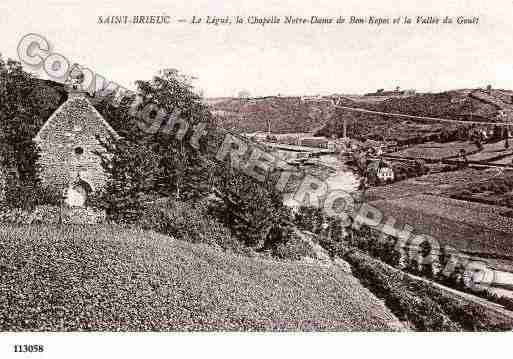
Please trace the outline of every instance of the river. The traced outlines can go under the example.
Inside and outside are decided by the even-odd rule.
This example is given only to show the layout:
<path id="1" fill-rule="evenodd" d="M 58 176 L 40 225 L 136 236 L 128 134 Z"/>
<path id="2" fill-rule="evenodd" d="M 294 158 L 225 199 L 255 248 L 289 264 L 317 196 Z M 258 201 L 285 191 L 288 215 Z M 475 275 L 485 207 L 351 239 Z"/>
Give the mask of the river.
<path id="1" fill-rule="evenodd" d="M 337 155 L 322 155 L 318 159 L 322 164 L 334 170 L 335 172 L 330 174 L 326 180 L 328 187 L 328 191 L 341 190 L 350 193 L 357 191 L 360 180 L 359 176 L 349 167 L 337 158 Z M 284 195 L 284 204 L 295 209 L 299 206 L 299 203 L 293 199 L 294 193 L 288 193 Z"/>

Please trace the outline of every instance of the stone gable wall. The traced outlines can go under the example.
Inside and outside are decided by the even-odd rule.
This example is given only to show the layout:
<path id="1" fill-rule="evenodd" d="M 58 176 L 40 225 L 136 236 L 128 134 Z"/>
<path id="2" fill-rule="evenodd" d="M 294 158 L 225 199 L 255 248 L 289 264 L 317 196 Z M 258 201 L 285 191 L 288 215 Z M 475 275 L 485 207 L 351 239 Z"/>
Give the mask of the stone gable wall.
<path id="1" fill-rule="evenodd" d="M 38 143 L 40 151 L 39 163 L 41 167 L 40 176 L 43 184 L 63 190 L 76 180 L 79 173 L 81 179 L 89 183 L 94 190 L 100 189 L 106 181 L 106 176 L 100 164 L 100 158 L 93 153 L 105 151 L 95 136 L 106 138 L 110 132 L 87 99 L 83 97 L 76 97 L 68 100 L 49 120 L 39 134 Z M 78 155 L 75 151 L 79 146 L 84 152 Z"/>

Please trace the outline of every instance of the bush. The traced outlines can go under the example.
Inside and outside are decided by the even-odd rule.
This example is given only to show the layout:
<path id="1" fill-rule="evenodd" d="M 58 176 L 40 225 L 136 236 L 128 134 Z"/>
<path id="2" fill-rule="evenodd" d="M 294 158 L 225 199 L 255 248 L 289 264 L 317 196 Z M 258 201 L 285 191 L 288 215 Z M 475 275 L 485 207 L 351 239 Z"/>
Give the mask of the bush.
<path id="1" fill-rule="evenodd" d="M 116 141 L 110 139 L 102 143 L 105 149 L 96 153 L 100 158 L 102 167 L 108 176 L 108 180 L 102 190 L 91 195 L 91 202 L 96 206 L 106 211 L 107 218 L 118 223 L 129 224 L 138 221 L 140 213 L 144 211 L 144 202 L 154 194 L 152 190 L 155 184 L 155 179 L 160 173 L 158 155 L 147 146 L 125 140 Z"/>
<path id="2" fill-rule="evenodd" d="M 324 218 L 323 210 L 319 208 L 315 207 L 305 206 L 300 206 L 295 216 L 294 221 L 299 228 L 306 230 L 313 233 L 318 233 L 320 229 L 323 222 Z"/>
<path id="3" fill-rule="evenodd" d="M 425 162 L 421 160 L 417 160 L 413 161 L 407 161 L 395 162 L 393 165 L 395 176 L 395 180 L 398 181 L 409 178 L 414 177 L 422 176 L 429 172 L 429 169 Z"/>
<path id="4" fill-rule="evenodd" d="M 64 198 L 63 194 L 59 190 L 52 187 L 43 186 L 36 189 L 37 198 L 37 202 L 39 205 L 60 206 L 63 202 Z"/>
<path id="5" fill-rule="evenodd" d="M 165 201 L 162 201 L 146 205 L 135 225 L 143 229 L 156 231 L 171 236 L 175 238 L 193 243 L 202 243 L 238 253 L 250 254 L 249 249 L 245 248 L 240 242 L 233 238 L 229 230 L 218 221 L 207 213 L 207 207 L 204 203 L 192 202 L 183 202 L 169 199 Z"/>
<path id="6" fill-rule="evenodd" d="M 510 311 L 513 311 L 513 298 L 503 296 L 499 296 L 493 293 L 486 291 L 485 292 L 490 295 L 491 295 L 493 299 L 490 299 L 493 301 L 498 304 L 502 305 L 504 308 Z"/>
<path id="7" fill-rule="evenodd" d="M 353 250 L 346 239 L 340 239 L 342 238 L 337 239 L 329 237 L 319 237 L 319 245 L 326 250 L 327 250 L 331 257 L 343 257 L 348 251 Z"/>
<path id="8" fill-rule="evenodd" d="M 47 223 L 56 224 L 61 222 L 62 218 L 61 207 L 47 205 L 43 205 L 35 208 L 32 214 L 32 223 Z"/>
<path id="9" fill-rule="evenodd" d="M 295 236 L 294 236 L 285 243 L 281 243 L 277 245 L 274 251 L 275 256 L 281 259 L 296 260 L 300 260 L 305 257 L 316 258 L 316 255 L 313 249 L 309 243 Z"/>
<path id="10" fill-rule="evenodd" d="M 17 179 L 7 181 L 5 193 L 5 200 L 7 204 L 10 208 L 21 208 L 25 210 L 29 211 L 35 207 L 38 203 L 38 186 L 33 184 L 28 184 L 24 183 Z"/>
<path id="11" fill-rule="evenodd" d="M 30 211 L 19 208 L 9 208 L 5 207 L 0 210 L 0 222 L 3 222 L 19 224 L 28 224 L 32 222 L 32 216 Z"/>
<path id="12" fill-rule="evenodd" d="M 283 196 L 275 187 L 274 180 L 278 178 L 278 173 L 270 174 L 265 181 L 261 182 L 235 168 L 229 163 L 216 167 L 215 182 L 212 189 L 213 193 L 208 212 L 231 230 L 231 234 L 247 246 L 256 250 L 264 250 L 271 247 L 269 241 L 273 238 L 280 241 L 286 240 L 292 214 L 290 209 L 283 204 Z"/>

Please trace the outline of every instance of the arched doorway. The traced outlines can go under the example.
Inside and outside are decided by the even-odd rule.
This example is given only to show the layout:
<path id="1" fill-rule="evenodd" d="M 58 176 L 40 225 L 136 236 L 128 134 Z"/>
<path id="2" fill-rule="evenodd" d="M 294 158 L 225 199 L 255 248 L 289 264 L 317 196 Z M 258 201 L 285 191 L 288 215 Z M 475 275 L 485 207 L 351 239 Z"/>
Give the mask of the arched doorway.
<path id="1" fill-rule="evenodd" d="M 67 190 L 65 202 L 67 205 L 75 207 L 84 207 L 86 204 L 88 196 L 92 191 L 91 187 L 85 180 L 79 179 L 70 185 Z"/>

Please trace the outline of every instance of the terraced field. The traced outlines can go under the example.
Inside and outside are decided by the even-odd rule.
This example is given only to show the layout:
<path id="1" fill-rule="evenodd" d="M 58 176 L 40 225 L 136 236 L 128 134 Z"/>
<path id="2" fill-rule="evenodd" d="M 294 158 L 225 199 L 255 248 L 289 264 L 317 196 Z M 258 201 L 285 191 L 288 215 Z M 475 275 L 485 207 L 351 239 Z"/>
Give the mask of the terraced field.
<path id="1" fill-rule="evenodd" d="M 441 245 L 449 245 L 461 251 L 476 253 L 481 255 L 508 256 L 513 258 L 513 219 L 501 215 L 509 209 L 501 207 L 463 201 L 430 195 L 419 195 L 410 197 L 404 197 L 399 199 L 381 200 L 372 202 L 372 205 L 383 211 L 386 216 L 392 216 L 398 220 L 397 226 L 407 223 L 414 227 L 416 233 L 428 234 L 436 238 Z"/>
<path id="2" fill-rule="evenodd" d="M 507 165 L 513 166 L 513 155 L 509 155 L 511 156 L 507 156 L 498 160 L 493 161 L 490 163 L 494 164 Z"/>
<path id="3" fill-rule="evenodd" d="M 390 154 L 389 157 L 394 157 L 411 158 L 428 160 L 432 161 L 441 160 L 457 157 L 462 148 L 467 154 L 477 152 L 478 148 L 472 143 L 465 141 L 459 141 L 457 142 L 441 143 L 429 142 L 415 146 Z"/>
<path id="4" fill-rule="evenodd" d="M 489 169 L 481 169 L 467 168 L 462 170 L 430 174 L 394 183 L 389 185 L 370 188 L 367 192 L 367 197 L 368 201 L 372 201 L 386 199 L 391 199 L 425 194 L 440 195 L 453 189 L 466 186 L 470 184 L 488 181 L 493 178 L 502 176 L 502 170 L 493 168 Z"/>
<path id="5" fill-rule="evenodd" d="M 486 162 L 490 161 L 511 155 L 513 155 L 513 151 L 510 149 L 505 149 L 505 141 L 500 141 L 495 143 L 484 144 L 483 150 L 477 153 L 467 156 L 469 161 L 475 161 Z"/>

